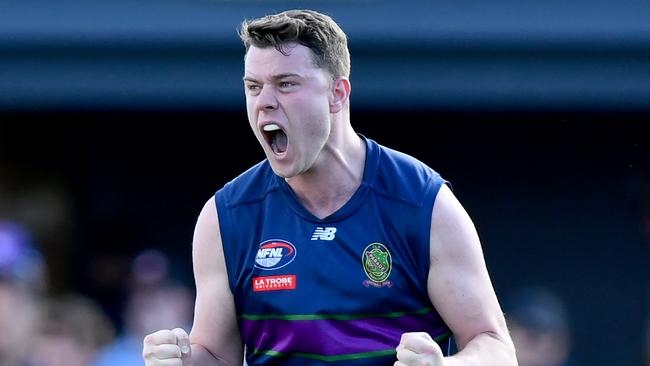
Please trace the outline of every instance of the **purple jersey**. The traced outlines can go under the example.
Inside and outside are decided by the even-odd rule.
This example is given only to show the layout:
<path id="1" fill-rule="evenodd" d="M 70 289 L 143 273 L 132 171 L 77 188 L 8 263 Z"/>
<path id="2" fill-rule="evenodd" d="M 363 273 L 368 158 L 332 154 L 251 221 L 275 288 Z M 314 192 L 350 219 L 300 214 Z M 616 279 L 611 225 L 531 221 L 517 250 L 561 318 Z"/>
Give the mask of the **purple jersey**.
<path id="1" fill-rule="evenodd" d="M 413 158 L 366 139 L 367 152 L 363 179 L 359 188 L 343 207 L 324 219 L 317 218 L 304 207 L 284 179 L 274 174 L 268 162 L 263 161 L 224 186 L 216 195 L 221 232 L 230 287 L 234 296 L 240 331 L 246 347 L 246 359 L 249 366 L 266 365 L 394 365 L 396 348 L 403 332 L 428 332 L 447 353 L 451 332 L 431 304 L 426 287 L 429 265 L 429 244 L 432 208 L 437 194 L 444 181 L 435 171 Z"/>

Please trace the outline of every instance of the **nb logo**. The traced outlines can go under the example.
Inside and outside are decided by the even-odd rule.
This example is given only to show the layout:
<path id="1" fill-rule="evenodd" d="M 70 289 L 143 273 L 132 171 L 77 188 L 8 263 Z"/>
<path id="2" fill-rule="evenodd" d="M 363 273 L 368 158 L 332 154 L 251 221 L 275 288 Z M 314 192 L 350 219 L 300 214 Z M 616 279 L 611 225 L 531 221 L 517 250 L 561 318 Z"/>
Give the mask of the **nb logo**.
<path id="1" fill-rule="evenodd" d="M 330 241 L 334 239 L 337 228 L 333 227 L 317 227 L 313 234 L 311 238 L 311 240 L 325 240 Z"/>

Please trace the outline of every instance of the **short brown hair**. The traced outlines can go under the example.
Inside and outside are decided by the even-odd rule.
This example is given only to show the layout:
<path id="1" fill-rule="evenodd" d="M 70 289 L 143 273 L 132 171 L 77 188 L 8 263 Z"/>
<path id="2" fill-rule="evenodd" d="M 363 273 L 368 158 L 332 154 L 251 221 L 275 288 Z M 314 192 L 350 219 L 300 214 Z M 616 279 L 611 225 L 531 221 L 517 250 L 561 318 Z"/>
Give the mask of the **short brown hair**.
<path id="1" fill-rule="evenodd" d="M 252 20 L 244 20 L 238 30 L 247 52 L 251 45 L 261 48 L 273 47 L 283 54 L 287 55 L 285 48 L 286 44 L 294 42 L 310 48 L 314 55 L 314 65 L 320 68 L 326 68 L 334 78 L 341 76 L 349 77 L 350 71 L 350 57 L 345 33 L 331 17 L 311 10 L 291 10 L 279 13 Z"/>

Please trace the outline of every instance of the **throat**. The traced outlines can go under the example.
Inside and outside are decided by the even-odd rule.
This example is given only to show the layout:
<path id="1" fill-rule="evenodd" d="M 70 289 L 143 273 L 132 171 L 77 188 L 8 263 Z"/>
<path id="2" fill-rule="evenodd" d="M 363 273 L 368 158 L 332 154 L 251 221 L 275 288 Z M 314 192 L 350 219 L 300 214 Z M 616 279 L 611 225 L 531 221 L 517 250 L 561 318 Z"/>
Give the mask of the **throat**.
<path id="1" fill-rule="evenodd" d="M 307 180 L 305 176 L 286 179 L 287 182 L 294 192 L 302 205 L 306 209 L 317 218 L 323 219 L 335 213 L 349 202 L 359 187 L 360 183 L 347 182 L 339 180 L 321 179 L 314 181 Z"/>
<path id="2" fill-rule="evenodd" d="M 325 145 L 317 162 L 307 171 L 299 175 L 286 179 L 287 182 L 296 194 L 303 206 L 315 216 L 321 219 L 329 216 L 340 209 L 349 202 L 362 184 L 365 167 L 366 147 L 364 142 L 358 136 L 354 135 L 353 143 L 334 146 Z"/>

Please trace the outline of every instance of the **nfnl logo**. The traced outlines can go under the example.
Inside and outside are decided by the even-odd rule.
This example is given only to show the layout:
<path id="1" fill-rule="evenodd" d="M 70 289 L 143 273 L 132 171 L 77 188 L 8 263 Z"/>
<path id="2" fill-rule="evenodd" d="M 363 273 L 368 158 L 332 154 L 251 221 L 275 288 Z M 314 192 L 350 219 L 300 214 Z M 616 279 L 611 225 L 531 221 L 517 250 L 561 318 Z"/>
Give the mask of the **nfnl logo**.
<path id="1" fill-rule="evenodd" d="M 284 240 L 272 239 L 261 243 L 255 259 L 255 267 L 265 270 L 273 270 L 281 268 L 287 265 L 295 259 L 296 255 L 296 249 L 294 245 Z"/>
<path id="2" fill-rule="evenodd" d="M 317 227 L 313 234 L 311 238 L 311 240 L 325 240 L 330 241 L 334 239 L 337 228 L 333 227 Z"/>

